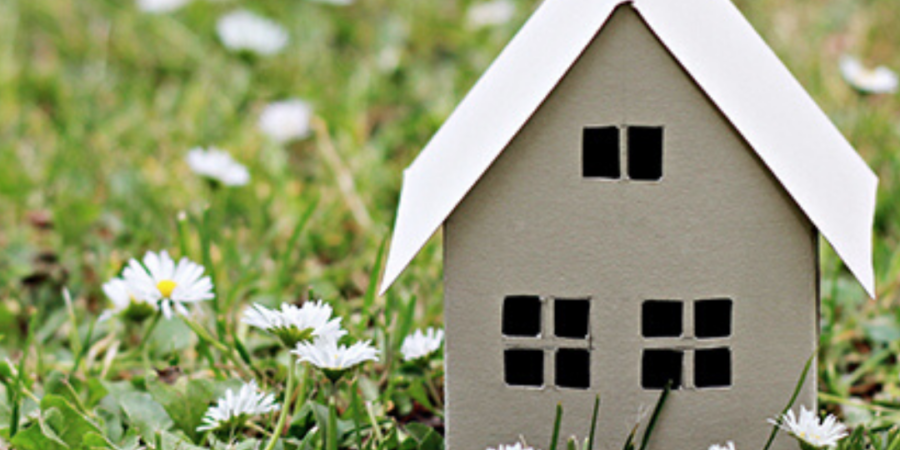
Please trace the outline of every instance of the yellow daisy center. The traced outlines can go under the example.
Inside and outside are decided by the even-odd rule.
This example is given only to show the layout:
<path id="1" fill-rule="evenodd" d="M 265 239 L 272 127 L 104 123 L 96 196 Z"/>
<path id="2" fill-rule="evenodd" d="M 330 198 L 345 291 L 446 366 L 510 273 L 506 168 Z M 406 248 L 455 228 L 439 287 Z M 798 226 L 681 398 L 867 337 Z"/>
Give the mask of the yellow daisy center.
<path id="1" fill-rule="evenodd" d="M 174 290 L 177 286 L 177 283 L 171 280 L 163 280 L 157 283 L 157 288 L 161 294 L 165 298 L 169 298 Z"/>

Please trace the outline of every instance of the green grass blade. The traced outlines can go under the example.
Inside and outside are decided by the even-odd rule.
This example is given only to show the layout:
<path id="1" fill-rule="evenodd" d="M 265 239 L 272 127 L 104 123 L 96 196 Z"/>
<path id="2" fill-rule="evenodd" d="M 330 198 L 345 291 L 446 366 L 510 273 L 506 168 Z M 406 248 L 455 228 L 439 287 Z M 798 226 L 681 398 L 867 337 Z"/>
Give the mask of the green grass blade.
<path id="1" fill-rule="evenodd" d="M 556 450 L 558 445 L 559 436 L 560 432 L 563 413 L 563 408 L 561 403 L 557 403 L 556 414 L 552 436 L 552 440 L 549 447 L 549 450 Z"/>
<path id="2" fill-rule="evenodd" d="M 281 255 L 277 278 L 279 288 L 287 287 L 290 271 L 293 267 L 292 262 L 294 253 L 300 238 L 317 209 L 319 202 L 319 197 L 314 197 L 301 215 L 288 240 L 284 251 Z"/>
<path id="3" fill-rule="evenodd" d="M 646 450 L 653 431 L 654 430 L 665 403 L 671 391 L 671 381 L 669 381 L 662 392 L 648 424 L 641 442 L 640 450 Z"/>
<path id="4" fill-rule="evenodd" d="M 805 365 L 799 380 L 788 403 L 776 419 L 776 422 L 780 422 L 783 415 L 792 408 L 804 384 L 809 371 L 815 358 L 815 352 L 808 360 Z M 774 425 L 764 448 L 764 450 L 769 450 L 776 436 L 780 426 Z"/>
<path id="5" fill-rule="evenodd" d="M 374 303 L 377 296 L 377 290 L 379 277 L 381 272 L 388 238 L 386 237 L 381 241 L 374 265 L 370 274 L 369 282 L 364 297 L 364 304 L 363 311 L 371 313 L 373 310 Z"/>
<path id="6" fill-rule="evenodd" d="M 591 427 L 587 444 L 587 448 L 584 450 L 593 450 L 594 441 L 597 422 L 598 420 L 600 404 L 601 404 L 601 396 L 598 394 L 595 398 L 595 402 L 591 422 Z"/>

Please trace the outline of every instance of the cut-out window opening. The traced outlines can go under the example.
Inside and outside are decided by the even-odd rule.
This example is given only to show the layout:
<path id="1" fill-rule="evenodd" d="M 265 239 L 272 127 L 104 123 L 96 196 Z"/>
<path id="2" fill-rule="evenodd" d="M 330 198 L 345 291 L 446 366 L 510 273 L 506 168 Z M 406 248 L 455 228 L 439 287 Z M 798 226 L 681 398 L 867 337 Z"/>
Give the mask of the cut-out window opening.
<path id="1" fill-rule="evenodd" d="M 650 300 L 643 303 L 642 308 L 642 335 L 647 338 L 668 337 L 680 337 L 683 333 L 683 302 L 677 301 Z"/>
<path id="2" fill-rule="evenodd" d="M 584 178 L 595 179 L 618 180 L 623 179 L 640 182 L 653 182 L 661 180 L 663 176 L 664 150 L 664 127 L 658 126 L 627 125 L 622 127 L 614 126 L 592 126 L 584 127 L 582 133 L 582 173 Z"/>
<path id="3" fill-rule="evenodd" d="M 503 335 L 510 336 L 537 337 L 541 334 L 542 312 L 541 299 L 537 296 L 510 296 L 505 298 L 503 306 L 502 327 Z"/>
<path id="4" fill-rule="evenodd" d="M 591 359 L 590 344 L 590 299 L 543 298 L 529 295 L 507 296 L 503 301 L 501 322 L 502 334 L 505 338 L 504 361 L 504 380 L 508 386 L 542 388 L 548 382 L 559 388 L 576 389 L 590 389 L 590 372 Z M 545 357 L 553 361 L 550 368 L 552 375 L 545 375 Z M 551 324 L 546 324 L 542 319 L 552 313 Z"/>
<path id="5" fill-rule="evenodd" d="M 583 299 L 556 299 L 554 302 L 554 328 L 556 337 L 583 339 L 587 337 L 589 330 L 590 304 L 589 300 Z"/>
<path id="6" fill-rule="evenodd" d="M 690 302 L 670 300 L 646 300 L 641 305 L 642 335 L 648 344 L 652 342 L 654 348 L 646 348 L 642 354 L 641 385 L 644 389 L 662 389 L 671 380 L 673 389 L 686 388 L 702 389 L 725 388 L 731 387 L 733 382 L 731 349 L 729 340 L 732 336 L 733 316 L 733 301 L 729 299 L 703 299 Z M 692 371 L 686 371 L 685 362 L 693 361 Z M 687 318 L 693 316 L 693 321 L 685 322 L 685 306 L 687 306 Z M 721 347 L 707 348 L 710 340 Z M 691 377 L 685 379 L 685 373 L 692 373 Z M 701 347 L 702 341 L 708 344 Z"/>
<path id="7" fill-rule="evenodd" d="M 620 151 L 620 130 L 616 127 L 598 127 L 594 128 L 583 128 L 583 177 L 590 178 L 620 179 L 621 174 Z"/>
<path id="8" fill-rule="evenodd" d="M 694 306 L 695 318 L 695 334 L 697 338 L 724 338 L 731 335 L 732 319 L 732 301 L 728 299 L 715 299 L 711 300 L 702 300 L 696 301 Z"/>

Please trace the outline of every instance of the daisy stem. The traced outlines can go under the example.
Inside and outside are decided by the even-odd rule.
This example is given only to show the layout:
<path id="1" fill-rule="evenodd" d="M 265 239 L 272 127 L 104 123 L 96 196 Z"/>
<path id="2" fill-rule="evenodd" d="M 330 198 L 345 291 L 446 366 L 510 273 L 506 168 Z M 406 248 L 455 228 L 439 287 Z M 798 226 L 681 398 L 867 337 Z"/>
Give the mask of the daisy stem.
<path id="1" fill-rule="evenodd" d="M 158 324 L 162 316 L 162 312 L 158 311 L 154 317 L 151 322 L 147 327 L 145 331 L 137 349 L 138 353 L 142 353 L 144 348 L 152 333 Z"/>
<path id="2" fill-rule="evenodd" d="M 288 366 L 288 374 L 283 406 L 276 426 L 268 443 L 264 450 L 273 450 L 278 439 L 281 435 L 288 416 L 291 405 L 291 401 L 295 375 L 295 367 L 296 363 L 292 359 Z"/>
<path id="3" fill-rule="evenodd" d="M 435 404 L 441 411 L 441 416 L 444 407 L 441 395 L 434 384 L 434 380 L 430 374 L 426 373 L 423 377 L 425 381 L 425 384 L 430 393 L 435 400 Z"/>

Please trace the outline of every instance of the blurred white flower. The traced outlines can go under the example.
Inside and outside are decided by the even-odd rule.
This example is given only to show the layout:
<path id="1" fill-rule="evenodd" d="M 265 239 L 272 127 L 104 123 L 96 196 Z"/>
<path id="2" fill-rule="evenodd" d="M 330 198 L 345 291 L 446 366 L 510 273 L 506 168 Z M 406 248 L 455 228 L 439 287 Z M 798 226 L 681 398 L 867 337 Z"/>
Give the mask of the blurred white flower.
<path id="1" fill-rule="evenodd" d="M 298 357 L 300 362 L 308 362 L 321 369 L 333 380 L 339 378 L 343 372 L 357 365 L 367 361 L 378 361 L 378 351 L 368 342 L 358 342 L 350 346 L 338 345 L 338 339 L 330 335 L 326 335 L 317 338 L 312 342 L 300 342 L 292 352 Z"/>
<path id="2" fill-rule="evenodd" d="M 160 253 L 147 252 L 143 259 L 143 265 L 132 258 L 123 273 L 123 277 L 136 297 L 144 301 L 158 305 L 166 318 L 170 319 L 173 315 L 173 309 L 186 317 L 189 313 L 184 304 L 194 303 L 214 298 L 212 282 L 209 277 L 202 277 L 204 270 L 202 266 L 182 257 L 177 266 L 165 250 Z"/>
<path id="3" fill-rule="evenodd" d="M 273 395 L 260 392 L 255 380 L 252 380 L 241 387 L 237 393 L 228 388 L 224 397 L 219 399 L 216 405 L 209 408 L 203 418 L 201 426 L 197 427 L 197 431 L 222 430 L 233 430 L 244 425 L 251 417 L 276 411 L 280 408 Z"/>
<path id="4" fill-rule="evenodd" d="M 354 3 L 354 0 L 310 0 L 315 3 L 329 4 L 334 5 L 345 6 L 350 5 Z"/>
<path id="5" fill-rule="evenodd" d="M 288 34 L 286 30 L 275 22 L 246 10 L 237 10 L 219 18 L 216 29 L 219 37 L 225 47 L 233 51 L 248 51 L 264 55 L 272 55 L 278 53 L 288 44 Z"/>
<path id="6" fill-rule="evenodd" d="M 281 306 L 281 310 L 271 310 L 259 304 L 252 305 L 244 314 L 243 322 L 272 334 L 279 338 L 286 346 L 291 347 L 302 341 L 308 341 L 315 337 L 328 336 L 338 339 L 347 333 L 340 326 L 341 318 L 331 318 L 333 311 L 331 306 L 320 300 L 316 302 L 305 302 L 301 308 L 284 302 Z"/>
<path id="7" fill-rule="evenodd" d="M 877 94 L 896 93 L 898 88 L 898 75 L 894 72 L 886 67 L 880 66 L 874 69 L 870 69 L 866 67 L 857 59 L 848 55 L 841 57 L 840 64 L 841 72 L 845 80 L 854 88 L 863 93 Z"/>
<path id="8" fill-rule="evenodd" d="M 513 445 L 507 445 L 503 444 L 499 445 L 496 449 L 492 447 L 486 450 L 536 450 L 532 447 L 528 446 L 521 443 L 517 443 Z"/>
<path id="9" fill-rule="evenodd" d="M 708 450 L 735 450 L 735 447 L 733 442 L 732 441 L 728 441 L 725 445 L 718 445 L 718 444 L 710 446 Z"/>
<path id="10" fill-rule="evenodd" d="M 189 3 L 192 0 L 136 0 L 137 5 L 140 10 L 150 13 L 165 13 L 174 11 L 181 8 Z"/>
<path id="11" fill-rule="evenodd" d="M 246 167 L 233 159 L 230 154 L 214 147 L 212 147 L 207 150 L 202 148 L 194 148 L 189 151 L 186 158 L 188 164 L 192 170 L 199 175 L 209 178 L 228 186 L 241 186 L 245 185 L 249 182 L 250 176 Z"/>
<path id="12" fill-rule="evenodd" d="M 312 117 L 312 107 L 307 103 L 299 99 L 285 100 L 268 104 L 260 116 L 258 125 L 262 132 L 276 142 L 283 143 L 308 137 L 311 130 L 310 122 Z"/>
<path id="13" fill-rule="evenodd" d="M 470 26 L 477 27 L 475 28 L 500 25 L 509 22 L 514 17 L 516 10 L 515 4 L 509 0 L 491 0 L 470 7 L 467 12 L 467 20 Z"/>
<path id="14" fill-rule="evenodd" d="M 836 417 L 830 414 L 821 422 L 813 410 L 808 410 L 802 405 L 798 419 L 791 409 L 777 420 L 769 419 L 770 423 L 779 427 L 802 442 L 814 448 L 819 449 L 834 446 L 840 440 L 848 435 L 848 430 L 843 424 L 837 421 Z"/>
<path id="15" fill-rule="evenodd" d="M 132 291 L 130 286 L 125 280 L 118 278 L 113 278 L 102 286 L 102 290 L 112 303 L 112 307 L 103 312 L 98 321 L 105 321 L 115 315 L 122 314 L 128 319 L 136 322 L 140 322 L 153 315 L 157 308 L 156 304 L 148 302 L 141 298 L 138 298 Z"/>
<path id="16" fill-rule="evenodd" d="M 424 334 L 421 330 L 416 330 L 416 332 L 406 337 L 402 343 L 401 350 L 404 360 L 409 361 L 425 357 L 436 351 L 441 347 L 445 332 L 441 329 L 428 328 Z"/>

